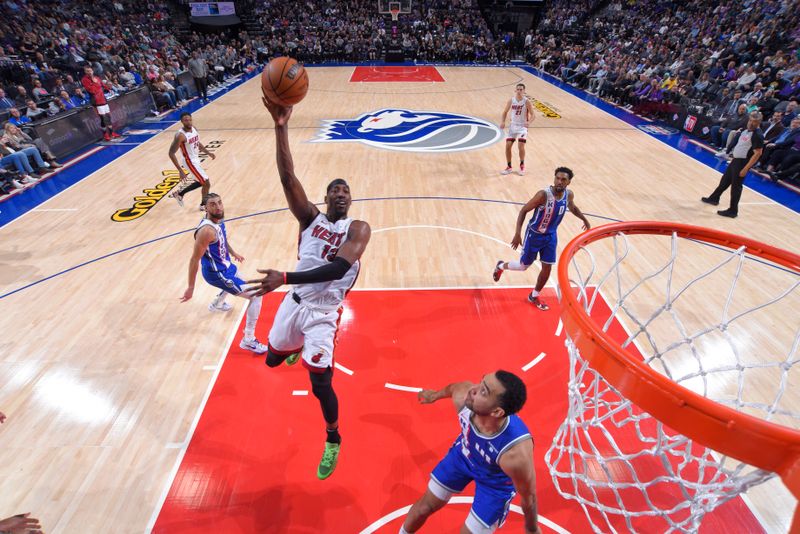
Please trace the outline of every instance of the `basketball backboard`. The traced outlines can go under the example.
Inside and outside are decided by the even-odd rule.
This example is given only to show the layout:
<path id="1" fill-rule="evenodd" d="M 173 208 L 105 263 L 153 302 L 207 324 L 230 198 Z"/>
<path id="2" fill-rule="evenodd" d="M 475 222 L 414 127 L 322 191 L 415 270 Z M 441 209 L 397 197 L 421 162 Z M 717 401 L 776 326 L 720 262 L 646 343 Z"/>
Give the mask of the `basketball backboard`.
<path id="1" fill-rule="evenodd" d="M 388 15 L 392 13 L 393 10 L 399 10 L 399 14 L 406 14 L 411 12 L 412 0 L 377 0 L 379 13 Z"/>

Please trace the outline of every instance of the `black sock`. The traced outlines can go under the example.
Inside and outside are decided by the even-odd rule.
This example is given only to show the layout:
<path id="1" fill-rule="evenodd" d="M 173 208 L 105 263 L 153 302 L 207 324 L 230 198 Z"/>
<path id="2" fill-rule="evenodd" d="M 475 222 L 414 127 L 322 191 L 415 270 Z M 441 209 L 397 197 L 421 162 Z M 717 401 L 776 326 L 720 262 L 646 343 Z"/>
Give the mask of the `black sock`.
<path id="1" fill-rule="evenodd" d="M 509 162 L 511 161 L 507 162 L 507 166 L 510 168 L 511 166 L 511 162 Z"/>
<path id="2" fill-rule="evenodd" d="M 520 160 L 520 164 L 521 166 L 524 165 L 524 160 Z"/>
<path id="3" fill-rule="evenodd" d="M 326 429 L 326 442 L 337 444 L 341 444 L 341 437 L 337 428 L 333 429 Z"/>
<path id="4" fill-rule="evenodd" d="M 178 194 L 182 197 L 183 196 L 187 193 L 195 189 L 200 188 L 203 186 L 198 182 L 196 181 L 192 182 L 192 183 L 180 190 Z"/>

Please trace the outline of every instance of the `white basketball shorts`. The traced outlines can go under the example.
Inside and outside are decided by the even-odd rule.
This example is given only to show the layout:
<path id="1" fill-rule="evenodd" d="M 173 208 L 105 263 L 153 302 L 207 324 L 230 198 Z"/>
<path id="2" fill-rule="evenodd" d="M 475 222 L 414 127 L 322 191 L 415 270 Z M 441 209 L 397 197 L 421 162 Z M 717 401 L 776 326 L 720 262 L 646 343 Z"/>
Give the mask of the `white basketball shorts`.
<path id="1" fill-rule="evenodd" d="M 513 125 L 513 124 L 508 127 L 508 131 L 507 140 L 513 140 L 518 139 L 521 141 L 525 141 L 527 136 L 528 127 Z"/>
<path id="2" fill-rule="evenodd" d="M 313 372 L 323 372 L 334 364 L 333 356 L 339 322 L 341 315 L 341 308 L 333 310 L 327 310 L 317 309 L 302 302 L 297 302 L 297 296 L 290 291 L 284 298 L 279 307 L 274 319 L 269 335 L 269 347 L 272 352 L 279 355 L 286 355 L 294 353 L 302 349 L 302 357 L 304 366 Z"/>

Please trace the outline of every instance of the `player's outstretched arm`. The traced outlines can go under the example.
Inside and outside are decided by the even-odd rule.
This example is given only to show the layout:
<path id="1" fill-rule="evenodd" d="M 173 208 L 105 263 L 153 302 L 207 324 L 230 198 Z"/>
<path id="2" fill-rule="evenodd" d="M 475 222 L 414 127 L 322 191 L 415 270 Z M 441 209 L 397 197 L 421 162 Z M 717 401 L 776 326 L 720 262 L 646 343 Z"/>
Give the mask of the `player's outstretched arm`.
<path id="1" fill-rule="evenodd" d="M 361 256 L 365 250 L 371 236 L 371 229 L 365 221 L 353 221 L 350 225 L 345 243 L 339 250 L 336 256 L 329 263 L 319 267 L 305 271 L 291 272 L 282 272 L 270 269 L 263 270 L 259 269 L 258 272 L 267 275 L 260 279 L 248 280 L 246 284 L 251 284 L 246 293 L 251 296 L 263 295 L 276 289 L 285 284 L 297 284 L 318 283 L 341 279 Z"/>
<path id="2" fill-rule="evenodd" d="M 511 246 L 515 251 L 522 242 L 522 227 L 528 214 L 546 201 L 546 193 L 542 190 L 541 190 L 521 208 L 517 218 L 514 237 L 512 239 Z"/>
<path id="3" fill-rule="evenodd" d="M 188 278 L 188 286 L 181 298 L 181 302 L 186 302 L 192 298 L 200 260 L 210 244 L 216 238 L 215 233 L 210 226 L 205 226 L 197 232 L 192 256 L 189 263 Z"/>
<path id="4" fill-rule="evenodd" d="M 568 208 L 570 212 L 583 221 L 583 230 L 587 230 L 591 228 L 591 224 L 582 212 L 577 206 L 574 202 L 574 193 L 569 190 Z"/>
<path id="5" fill-rule="evenodd" d="M 521 499 L 521 506 L 525 520 L 525 534 L 541 534 L 538 522 L 538 510 L 536 494 L 536 481 L 533 460 L 533 443 L 532 439 L 526 439 L 512 447 L 500 456 L 498 464 L 503 471 L 511 478 L 515 488 Z"/>
<path id="6" fill-rule="evenodd" d="M 309 201 L 302 185 L 294 173 L 294 167 L 288 139 L 288 122 L 292 112 L 292 106 L 286 107 L 275 104 L 263 96 L 262 101 L 272 117 L 275 125 L 277 166 L 284 192 L 291 212 L 300 223 L 302 229 L 307 228 L 320 211 Z"/>
<path id="7" fill-rule="evenodd" d="M 473 383 L 466 381 L 464 382 L 452 383 L 440 390 L 435 390 L 423 389 L 418 394 L 418 399 L 421 404 L 429 404 L 444 398 L 451 398 L 457 413 L 464 407 L 467 395 L 469 391 L 474 385 Z"/>
<path id="8" fill-rule="evenodd" d="M 355 220 L 350 225 L 346 240 L 337 253 L 337 257 L 345 260 L 351 265 L 360 259 L 371 237 L 371 228 L 365 221 Z"/>

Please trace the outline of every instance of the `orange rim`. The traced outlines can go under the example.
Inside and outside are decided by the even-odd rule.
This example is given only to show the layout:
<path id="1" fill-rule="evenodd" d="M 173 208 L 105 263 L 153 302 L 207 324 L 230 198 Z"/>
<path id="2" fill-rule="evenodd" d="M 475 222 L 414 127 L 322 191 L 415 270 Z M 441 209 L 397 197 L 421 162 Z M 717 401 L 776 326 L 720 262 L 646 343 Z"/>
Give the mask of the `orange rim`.
<path id="1" fill-rule="evenodd" d="M 558 282 L 560 287 L 563 325 L 565 329 L 585 360 L 625 397 L 666 425 L 709 448 L 759 468 L 779 473 L 794 495 L 800 497 L 800 432 L 735 410 L 708 399 L 681 386 L 626 352 L 588 316 L 571 287 L 568 269 L 574 254 L 583 247 L 595 241 L 619 234 L 635 235 L 639 234 L 672 235 L 713 244 L 729 249 L 737 249 L 744 245 L 748 254 L 764 259 L 800 274 L 800 255 L 736 235 L 686 224 L 648 221 L 605 224 L 575 237 L 564 249 L 558 265 Z"/>

